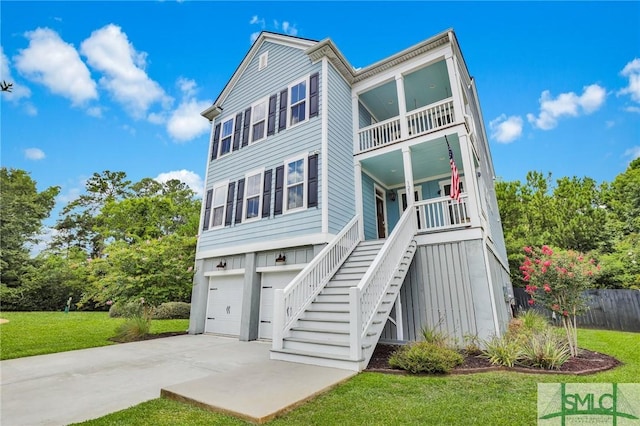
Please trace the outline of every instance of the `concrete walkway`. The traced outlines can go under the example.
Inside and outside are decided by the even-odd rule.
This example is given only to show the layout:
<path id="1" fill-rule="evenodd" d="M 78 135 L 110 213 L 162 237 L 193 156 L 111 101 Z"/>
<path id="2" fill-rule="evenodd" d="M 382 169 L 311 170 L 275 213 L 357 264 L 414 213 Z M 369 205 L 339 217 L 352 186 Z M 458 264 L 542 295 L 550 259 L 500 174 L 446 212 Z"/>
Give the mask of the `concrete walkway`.
<path id="1" fill-rule="evenodd" d="M 236 339 L 204 335 L 183 335 L 173 337 L 46 355 L 0 361 L 0 425 L 6 426 L 65 425 L 99 417 L 161 396 L 191 402 L 209 409 L 235 415 L 256 423 L 264 422 L 351 377 L 356 373 L 343 370 L 269 360 L 269 342 L 241 342 Z"/>

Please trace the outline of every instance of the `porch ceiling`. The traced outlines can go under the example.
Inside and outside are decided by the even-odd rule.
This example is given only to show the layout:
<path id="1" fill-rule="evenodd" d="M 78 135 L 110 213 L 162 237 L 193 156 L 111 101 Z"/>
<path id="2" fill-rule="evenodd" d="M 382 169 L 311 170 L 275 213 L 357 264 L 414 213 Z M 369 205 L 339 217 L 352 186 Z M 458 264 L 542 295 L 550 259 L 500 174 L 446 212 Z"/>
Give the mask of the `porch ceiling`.
<path id="1" fill-rule="evenodd" d="M 423 181 L 435 176 L 448 175 L 450 171 L 446 142 L 444 138 L 440 138 L 411 146 L 411 159 L 414 181 Z M 381 183 L 390 188 L 404 185 L 404 171 L 401 148 L 394 151 L 365 159 L 361 163 L 363 168 Z M 463 172 L 459 143 L 456 135 L 449 135 L 448 139 L 451 146 L 456 164 L 461 173 Z"/>

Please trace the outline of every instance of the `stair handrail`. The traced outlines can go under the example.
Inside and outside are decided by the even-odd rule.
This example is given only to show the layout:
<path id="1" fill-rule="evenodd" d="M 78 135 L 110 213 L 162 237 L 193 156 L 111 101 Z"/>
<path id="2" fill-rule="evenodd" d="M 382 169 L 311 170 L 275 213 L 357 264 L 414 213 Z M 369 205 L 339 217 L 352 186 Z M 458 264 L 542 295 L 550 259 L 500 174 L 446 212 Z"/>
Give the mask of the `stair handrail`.
<path id="1" fill-rule="evenodd" d="M 403 214 L 398 222 L 357 286 L 350 287 L 350 351 L 351 359 L 358 360 L 362 359 L 362 342 L 381 304 L 399 264 L 417 233 L 417 222 L 415 209 L 407 209 Z"/>
<path id="2" fill-rule="evenodd" d="M 282 349 L 283 341 L 285 334 L 330 280 L 354 249 L 360 241 L 359 224 L 359 217 L 356 216 L 343 228 L 339 234 L 320 251 L 284 289 L 275 289 L 274 294 L 272 344 L 274 349 Z"/>

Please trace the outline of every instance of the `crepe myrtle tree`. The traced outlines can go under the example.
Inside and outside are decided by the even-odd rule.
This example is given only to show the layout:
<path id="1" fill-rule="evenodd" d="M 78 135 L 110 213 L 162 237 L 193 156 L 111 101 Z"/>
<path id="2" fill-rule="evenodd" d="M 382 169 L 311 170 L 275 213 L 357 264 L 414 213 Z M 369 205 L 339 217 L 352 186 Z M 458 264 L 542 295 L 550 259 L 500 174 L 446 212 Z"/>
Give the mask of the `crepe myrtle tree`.
<path id="1" fill-rule="evenodd" d="M 520 267 L 526 285 L 525 290 L 530 296 L 529 305 L 539 304 L 560 316 L 565 331 L 572 356 L 578 356 L 576 317 L 586 309 L 586 300 L 582 292 L 591 287 L 601 268 L 593 259 L 573 250 L 562 250 L 544 245 L 540 248 L 530 247 L 524 247 L 525 259 Z"/>

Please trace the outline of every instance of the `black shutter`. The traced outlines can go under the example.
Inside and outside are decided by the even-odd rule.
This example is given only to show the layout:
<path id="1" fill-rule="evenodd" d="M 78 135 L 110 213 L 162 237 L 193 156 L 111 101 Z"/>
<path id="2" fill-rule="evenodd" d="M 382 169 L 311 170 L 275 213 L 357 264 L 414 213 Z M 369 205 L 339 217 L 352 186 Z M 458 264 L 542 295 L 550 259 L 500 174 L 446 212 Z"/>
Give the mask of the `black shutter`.
<path id="1" fill-rule="evenodd" d="M 224 225 L 229 227 L 232 223 L 233 201 L 235 185 L 235 182 L 231 182 L 228 187 L 228 190 L 226 204 L 225 221 Z"/>
<path id="2" fill-rule="evenodd" d="M 236 115 L 235 120 L 234 130 L 233 145 L 233 151 L 234 151 L 238 150 L 240 146 L 240 142 L 242 125 L 242 116 L 243 116 L 242 112 Z"/>
<path id="3" fill-rule="evenodd" d="M 280 166 L 276 168 L 275 179 L 275 185 L 274 208 L 274 215 L 282 214 L 283 210 L 283 195 L 284 173 L 284 166 Z"/>
<path id="4" fill-rule="evenodd" d="M 288 96 L 288 88 L 280 92 L 280 99 L 279 120 L 278 131 L 286 129 L 287 125 L 287 118 Z"/>
<path id="5" fill-rule="evenodd" d="M 267 170 L 264 174 L 263 194 L 262 209 L 262 217 L 269 217 L 270 213 L 271 203 L 271 190 L 272 170 Z"/>
<path id="6" fill-rule="evenodd" d="M 275 95 L 270 96 L 269 100 L 268 115 L 267 136 L 275 134 L 275 129 L 276 109 L 276 105 L 277 95 L 273 94 Z"/>
<path id="7" fill-rule="evenodd" d="M 317 207 L 318 203 L 318 156 L 319 155 L 315 154 L 308 157 L 308 196 L 307 201 L 308 207 Z"/>
<path id="8" fill-rule="evenodd" d="M 203 230 L 207 230 L 209 227 L 212 201 L 213 189 L 209 189 L 211 190 L 208 190 L 206 196 L 205 209 L 203 225 Z"/>
<path id="9" fill-rule="evenodd" d="M 310 118 L 318 115 L 319 111 L 319 73 L 316 73 L 310 76 L 310 80 L 309 115 Z"/>
<path id="10" fill-rule="evenodd" d="M 219 122 L 215 127 L 214 133 L 212 150 L 211 155 L 211 160 L 215 160 L 217 156 L 220 137 L 221 125 Z"/>
<path id="11" fill-rule="evenodd" d="M 242 222 L 243 208 L 244 185 L 245 181 L 243 178 L 238 181 L 238 189 L 236 199 L 236 204 L 235 223 L 237 224 Z"/>
<path id="12" fill-rule="evenodd" d="M 250 125 L 251 119 L 251 108 L 247 108 L 244 113 L 244 123 L 242 139 L 242 147 L 244 147 L 248 145 L 249 141 Z"/>

